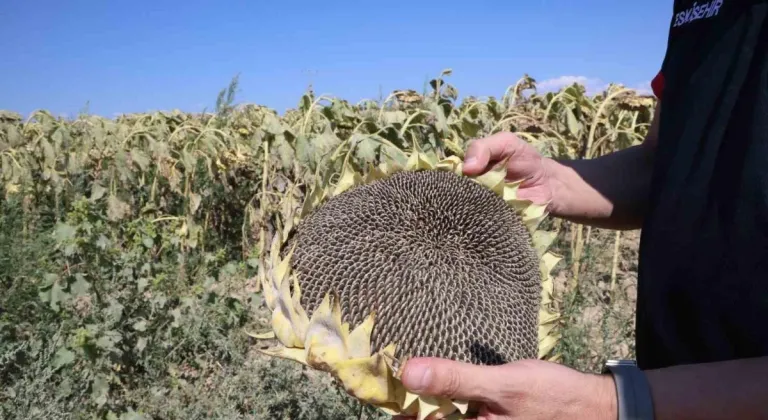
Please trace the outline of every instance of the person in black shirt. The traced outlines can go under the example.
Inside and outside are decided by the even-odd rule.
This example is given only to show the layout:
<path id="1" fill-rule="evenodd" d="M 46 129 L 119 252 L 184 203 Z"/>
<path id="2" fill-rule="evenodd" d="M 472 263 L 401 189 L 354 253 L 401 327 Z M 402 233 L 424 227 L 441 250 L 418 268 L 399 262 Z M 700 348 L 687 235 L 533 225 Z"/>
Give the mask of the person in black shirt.
<path id="1" fill-rule="evenodd" d="M 671 419 L 768 419 L 768 163 L 768 2 L 751 0 L 677 0 L 674 5 L 665 57 L 652 86 L 658 102 L 651 130 L 644 143 L 594 160 L 557 161 L 543 157 L 512 133 L 501 133 L 473 142 L 466 153 L 465 173 L 479 174 L 506 157 L 510 180 L 526 179 L 518 195 L 547 205 L 551 215 L 593 226 L 616 229 L 642 229 L 639 258 L 636 345 L 638 366 L 646 380 L 652 415 L 642 418 Z M 617 420 L 623 400 L 613 375 L 587 374 L 545 361 L 529 360 L 493 367 L 476 366 L 440 359 L 421 358 L 408 361 L 403 369 L 402 382 L 415 393 L 483 402 L 480 418 Z"/>

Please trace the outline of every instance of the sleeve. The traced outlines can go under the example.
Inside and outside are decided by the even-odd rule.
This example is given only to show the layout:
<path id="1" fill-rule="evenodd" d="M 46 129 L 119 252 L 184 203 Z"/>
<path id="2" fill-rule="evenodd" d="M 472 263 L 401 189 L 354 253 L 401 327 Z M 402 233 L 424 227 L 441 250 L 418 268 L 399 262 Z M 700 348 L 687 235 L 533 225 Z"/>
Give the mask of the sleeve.
<path id="1" fill-rule="evenodd" d="M 672 16 L 670 20 L 667 38 L 667 43 L 660 69 L 654 78 L 652 79 L 651 84 L 652 91 L 660 102 L 662 99 L 665 86 L 665 71 L 667 68 L 672 40 L 672 32 L 675 13 L 679 8 L 678 0 L 673 1 Z"/>
<path id="2" fill-rule="evenodd" d="M 660 70 L 651 82 L 651 87 L 655 96 L 656 96 L 658 100 L 662 99 L 665 81 L 664 76 L 663 70 Z"/>

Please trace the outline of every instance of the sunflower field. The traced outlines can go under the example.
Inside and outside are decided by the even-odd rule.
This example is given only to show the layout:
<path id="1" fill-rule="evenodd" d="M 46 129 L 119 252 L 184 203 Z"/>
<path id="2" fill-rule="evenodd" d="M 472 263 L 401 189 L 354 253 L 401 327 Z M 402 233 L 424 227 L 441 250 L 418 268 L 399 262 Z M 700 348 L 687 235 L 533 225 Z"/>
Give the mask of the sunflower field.
<path id="1" fill-rule="evenodd" d="M 590 159 L 642 142 L 653 114 L 655 99 L 615 84 L 590 97 L 579 84 L 555 92 L 537 93 L 535 80 L 527 75 L 508 87 L 499 98 L 458 97 L 458 89 L 449 83 L 450 70 L 444 70 L 423 91 L 399 90 L 382 99 L 353 103 L 334 97 L 316 96 L 310 87 L 295 108 L 282 114 L 255 104 L 235 104 L 237 78 L 219 94 L 215 110 L 206 113 L 162 112 L 122 115 L 113 119 L 86 114 L 66 120 L 41 109 L 27 116 L 0 109 L 0 419 L 43 419 L 78 418 L 129 419 L 219 418 L 238 419 L 385 419 L 380 412 L 361 405 L 326 379 L 292 362 L 261 356 L 248 332 L 266 329 L 270 319 L 258 282 L 259 259 L 277 227 L 285 223 L 281 207 L 304 200 L 308 186 L 320 180 L 334 185 L 347 165 L 362 174 L 383 160 L 404 163 L 412 149 L 437 157 L 462 156 L 470 140 L 510 130 L 551 158 Z M 584 370 L 596 370 L 605 357 L 633 357 L 637 232 L 612 232 L 550 219 L 560 232 L 552 249 L 563 257 L 556 270 L 555 301 L 562 316 L 558 322 L 560 362 Z"/>

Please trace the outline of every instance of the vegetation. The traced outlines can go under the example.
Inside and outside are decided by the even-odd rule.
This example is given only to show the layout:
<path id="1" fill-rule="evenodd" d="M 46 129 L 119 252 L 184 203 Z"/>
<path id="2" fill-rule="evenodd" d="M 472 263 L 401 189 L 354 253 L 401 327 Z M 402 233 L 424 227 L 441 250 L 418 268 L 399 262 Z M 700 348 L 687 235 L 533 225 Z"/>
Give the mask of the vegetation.
<path id="1" fill-rule="evenodd" d="M 228 418 L 340 419 L 381 416 L 378 412 L 365 408 L 330 384 L 324 375 L 316 375 L 294 363 L 260 357 L 245 332 L 266 330 L 269 316 L 261 299 L 257 276 L 259 252 L 281 219 L 278 212 L 284 197 L 303 198 L 306 185 L 321 177 L 334 184 L 345 161 L 362 172 L 383 158 L 402 161 L 413 146 L 438 156 L 462 155 L 469 140 L 504 130 L 514 131 L 546 155 L 561 158 L 592 158 L 641 142 L 652 116 L 654 101 L 616 85 L 591 98 L 577 84 L 553 93 L 537 94 L 535 80 L 526 76 L 506 90 L 501 99 L 469 97 L 459 102 L 457 89 L 446 82 L 449 70 L 432 80 L 427 92 L 398 91 L 381 101 L 350 102 L 306 92 L 295 109 L 281 115 L 260 105 L 234 105 L 237 79 L 219 95 L 215 113 L 191 114 L 176 111 L 121 116 L 113 120 L 87 114 L 68 121 L 41 110 L 25 118 L 11 111 L 0 111 L 0 413 L 0 418 L 107 418 L 111 419 Z M 636 232 L 623 235 L 552 220 L 562 228 L 555 250 L 565 257 L 560 266 L 556 292 L 562 318 L 561 363 L 593 371 L 606 356 L 632 357 Z"/>

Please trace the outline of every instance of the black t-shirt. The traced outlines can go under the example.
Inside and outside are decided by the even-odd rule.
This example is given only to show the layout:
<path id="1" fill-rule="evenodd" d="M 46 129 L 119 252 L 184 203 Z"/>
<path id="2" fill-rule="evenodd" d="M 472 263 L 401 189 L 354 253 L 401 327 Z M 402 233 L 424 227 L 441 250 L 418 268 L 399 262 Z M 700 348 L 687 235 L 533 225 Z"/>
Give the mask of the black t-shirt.
<path id="1" fill-rule="evenodd" d="M 638 289 L 637 340 L 637 362 L 642 369 L 768 355 L 768 2 L 748 0 L 675 1 L 666 54 L 659 74 L 653 84 L 662 108 L 649 211 L 642 230 Z"/>

